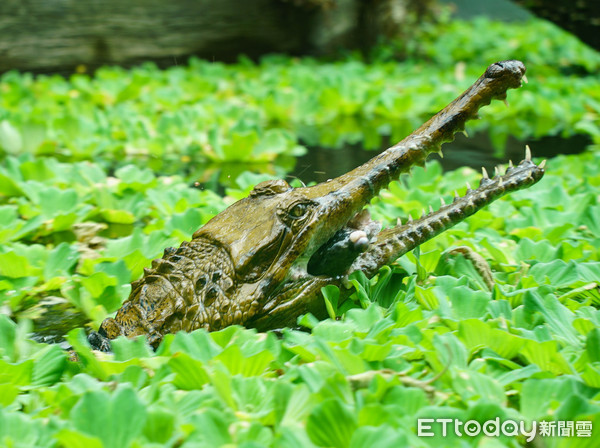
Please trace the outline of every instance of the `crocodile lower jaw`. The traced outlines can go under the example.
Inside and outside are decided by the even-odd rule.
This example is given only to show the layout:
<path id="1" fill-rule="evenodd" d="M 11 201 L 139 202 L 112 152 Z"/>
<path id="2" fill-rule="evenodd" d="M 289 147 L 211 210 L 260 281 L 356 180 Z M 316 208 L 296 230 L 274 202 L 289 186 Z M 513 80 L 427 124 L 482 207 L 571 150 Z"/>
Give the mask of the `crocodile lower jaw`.
<path id="1" fill-rule="evenodd" d="M 531 152 L 527 146 L 525 158 L 515 167 L 511 162 L 504 174 L 500 174 L 500 170 L 496 169 L 494 177 L 490 178 L 486 170 L 482 167 L 482 176 L 479 186 L 474 190 L 467 182 L 465 195 L 461 197 L 455 192 L 453 203 L 447 204 L 440 196 L 440 208 L 436 210 L 429 204 L 429 213 L 423 209 L 421 218 L 413 219 L 410 213 L 404 225 L 399 218 L 396 226 L 385 230 L 381 233 L 382 224 L 371 219 L 368 209 L 364 209 L 349 220 L 347 224 L 313 254 L 308 263 L 307 270 L 308 275 L 334 277 L 345 276 L 355 270 L 366 270 L 369 264 L 379 267 L 386 263 L 377 246 L 397 246 L 394 250 L 394 259 L 399 257 L 440 233 L 452 227 L 485 206 L 509 192 L 528 187 L 539 180 L 544 175 L 545 161 L 537 165 L 531 161 Z"/>

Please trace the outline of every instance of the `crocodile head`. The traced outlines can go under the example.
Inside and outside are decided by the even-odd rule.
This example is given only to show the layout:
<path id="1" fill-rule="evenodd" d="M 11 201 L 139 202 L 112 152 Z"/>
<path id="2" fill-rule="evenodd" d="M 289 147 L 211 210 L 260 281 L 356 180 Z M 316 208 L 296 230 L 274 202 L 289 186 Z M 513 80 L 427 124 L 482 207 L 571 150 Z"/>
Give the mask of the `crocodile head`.
<path id="1" fill-rule="evenodd" d="M 364 206 L 386 186 L 414 165 L 422 165 L 431 152 L 440 152 L 441 143 L 452 140 L 455 132 L 463 130 L 466 121 L 476 117 L 479 108 L 490 103 L 492 99 L 505 99 L 507 90 L 521 86 L 526 67 L 520 61 L 503 61 L 491 65 L 469 89 L 404 140 L 357 168 L 335 179 L 310 187 L 292 188 L 283 180 L 262 182 L 245 198 L 235 203 L 208 222 L 178 249 L 168 248 L 162 259 L 154 261 L 141 280 L 133 283 L 131 295 L 114 318 L 108 318 L 90 340 L 94 346 L 107 347 L 106 338 L 145 334 L 155 347 L 166 333 L 203 328 L 213 331 L 235 323 L 263 330 L 295 325 L 299 315 L 308 312 L 323 316 L 325 307 L 319 291 L 327 284 L 342 285 L 350 272 L 361 270 L 372 277 L 381 267 L 466 218 L 505 193 L 532 185 L 543 176 L 544 166 L 533 164 L 529 154 L 518 166 L 509 168 L 505 174 L 490 179 L 485 173 L 477 190 L 468 189 L 465 195 L 418 219 L 381 231 L 378 224 L 370 220 Z"/>

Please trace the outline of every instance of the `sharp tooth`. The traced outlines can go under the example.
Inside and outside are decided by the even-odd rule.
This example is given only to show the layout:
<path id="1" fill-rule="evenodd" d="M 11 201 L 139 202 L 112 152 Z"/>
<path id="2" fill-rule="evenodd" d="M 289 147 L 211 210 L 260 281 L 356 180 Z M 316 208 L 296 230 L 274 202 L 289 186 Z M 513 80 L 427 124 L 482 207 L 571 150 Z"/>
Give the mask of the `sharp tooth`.
<path id="1" fill-rule="evenodd" d="M 402 226 L 402 222 L 400 218 L 397 218 L 397 220 L 396 225 L 398 226 Z"/>
<path id="2" fill-rule="evenodd" d="M 500 176 L 500 172 L 498 166 L 495 166 L 494 169 L 494 175 L 495 177 Z"/>
<path id="3" fill-rule="evenodd" d="M 456 201 L 460 199 L 460 197 L 457 191 L 455 189 L 454 194 L 454 201 Z"/>
<path id="4" fill-rule="evenodd" d="M 524 74 L 522 77 L 523 82 L 526 84 L 528 83 L 528 80 L 526 76 Z"/>
<path id="5" fill-rule="evenodd" d="M 442 207 L 446 205 L 446 203 L 443 197 L 440 197 L 441 208 Z"/>
<path id="6" fill-rule="evenodd" d="M 546 160 L 543 160 L 539 165 L 538 167 L 543 170 L 544 169 L 546 164 Z"/>
<path id="7" fill-rule="evenodd" d="M 526 147 L 525 157 L 527 161 L 531 161 L 531 151 L 529 146 L 527 144 Z"/>
<path id="8" fill-rule="evenodd" d="M 427 214 L 424 208 L 422 210 L 422 214 L 421 218 L 425 217 Z"/>
<path id="9" fill-rule="evenodd" d="M 489 179 L 489 176 L 486 169 L 484 168 L 486 167 L 482 167 L 482 174 L 483 178 L 488 179 Z"/>
<path id="10" fill-rule="evenodd" d="M 429 205 L 429 212 L 431 213 L 435 212 L 434 211 L 431 205 Z"/>
<path id="11" fill-rule="evenodd" d="M 440 158 L 443 158 L 444 157 L 443 154 L 442 150 L 440 148 L 439 151 L 436 153 L 438 154 Z"/>
<path id="12" fill-rule="evenodd" d="M 469 136 L 466 130 L 462 129 L 464 130 L 461 131 L 464 136 L 468 138 L 469 138 Z"/>
<path id="13" fill-rule="evenodd" d="M 469 182 L 466 182 L 467 192 L 472 190 L 472 188 Z"/>
<path id="14" fill-rule="evenodd" d="M 414 222 L 413 221 L 412 215 L 409 214 L 407 222 L 408 223 Z"/>

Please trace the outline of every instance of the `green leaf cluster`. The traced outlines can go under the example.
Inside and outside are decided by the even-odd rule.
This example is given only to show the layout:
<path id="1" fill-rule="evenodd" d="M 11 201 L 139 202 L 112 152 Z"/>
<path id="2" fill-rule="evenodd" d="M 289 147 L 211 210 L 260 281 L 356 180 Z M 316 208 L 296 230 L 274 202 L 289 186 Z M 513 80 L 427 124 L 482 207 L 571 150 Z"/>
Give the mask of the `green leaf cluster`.
<path id="1" fill-rule="evenodd" d="M 21 318 L 19 325 L 0 314 L 0 438 L 6 446 L 19 441 L 24 446 L 227 446 L 264 447 L 457 446 L 478 446 L 482 438 L 416 437 L 416 418 L 503 419 L 531 421 L 550 420 L 583 420 L 600 426 L 600 310 L 600 247 L 597 230 L 600 190 L 600 156 L 590 152 L 580 156 L 560 157 L 549 162 L 547 176 L 534 188 L 510 195 L 388 267 L 371 280 L 355 274 L 351 280 L 354 296 L 340 304 L 335 289 L 326 291 L 331 313 L 341 319 L 318 322 L 307 316 L 299 322 L 312 328 L 310 333 L 286 329 L 280 337 L 234 327 L 208 334 L 204 330 L 167 336 L 156 353 L 142 340 L 115 339 L 112 355 L 91 353 L 83 329 L 72 330 L 67 339 L 80 361 L 76 362 L 58 346 L 29 341 L 30 322 Z M 136 229 L 131 235 L 106 241 L 100 257 L 75 268 L 66 242 L 50 250 L 64 282 L 81 282 L 92 304 L 98 304 L 108 285 L 125 285 L 130 279 L 127 251 L 160 251 L 160 239 Z M 374 215 L 405 217 L 414 204 L 431 202 L 466 179 L 476 182 L 477 174 L 467 169 L 443 175 L 436 162 L 393 185 L 372 205 Z M 448 249 L 465 245 L 483 257 L 494 278 L 493 288 L 487 287 L 477 263 Z M 544 438 L 549 446 L 587 446 L 588 439 Z M 153 191 L 152 179 L 130 172 L 125 177 L 131 185 Z M 521 438 L 501 437 L 496 446 L 522 446 Z M 12 261 L 13 278 L 3 273 L 3 282 L 22 281 Z M 93 262 L 94 272 L 86 277 L 76 271 Z M 203 196 L 202 191 L 180 187 L 183 193 Z M 14 183 L 27 192 L 25 180 Z M 56 231 L 44 234 L 49 241 Z M 67 183 L 79 192 L 76 182 Z M 57 163 L 56 167 L 77 166 Z M 21 430 L 28 436 L 19 440 Z"/>
<path id="2" fill-rule="evenodd" d="M 289 163 L 289 157 L 305 153 L 304 145 L 339 147 L 349 143 L 360 143 L 369 148 L 380 148 L 383 139 L 400 140 L 470 85 L 488 64 L 505 59 L 522 59 L 528 68 L 529 84 L 517 95 L 511 95 L 509 110 L 496 102 L 482 112 L 486 119 L 469 126 L 469 131 L 486 131 L 501 155 L 509 134 L 524 140 L 549 135 L 587 134 L 597 146 L 600 138 L 599 55 L 553 25 L 538 20 L 507 25 L 480 18 L 472 22 L 454 21 L 425 26 L 403 63 L 393 59 L 395 45 L 389 44 L 374 52 L 368 63 L 357 54 L 332 63 L 278 56 L 264 57 L 258 64 L 243 58 L 233 65 L 191 59 L 188 65 L 161 70 L 149 63 L 127 70 L 115 67 L 98 69 L 93 76 L 78 73 L 67 79 L 57 76 L 34 76 L 12 72 L 0 76 L 0 156 L 28 153 L 38 156 L 58 155 L 64 161 L 94 160 L 111 170 L 132 162 L 164 174 L 182 173 L 210 178 L 210 166 L 226 162 L 233 165 L 274 162 L 282 167 Z"/>
<path id="3" fill-rule="evenodd" d="M 499 104 L 493 104 L 488 108 L 484 121 L 469 125 L 472 131 L 487 131 L 496 148 L 497 155 L 502 155 L 507 137 L 511 135 L 523 140 L 549 135 L 570 136 L 576 134 L 586 134 L 590 136 L 594 145 L 598 145 L 600 136 L 599 102 L 597 97 L 600 68 L 600 54 L 582 43 L 576 38 L 550 22 L 534 19 L 524 22 L 504 23 L 481 17 L 470 21 L 448 20 L 425 25 L 411 47 L 402 51 L 417 60 L 427 59 L 435 66 L 453 70 L 457 82 L 466 87 L 479 73 L 479 68 L 500 60 L 515 59 L 523 61 L 527 68 L 527 76 L 532 82 L 516 95 L 509 95 L 510 111 Z M 393 54 L 393 46 L 383 46 L 377 57 L 387 61 Z M 407 46 L 403 41 L 396 45 Z"/>
<path id="4" fill-rule="evenodd" d="M 156 177 L 150 170 L 127 164 L 110 176 L 98 165 L 88 162 L 64 163 L 52 158 L 39 159 L 27 154 L 17 157 L 8 157 L 0 170 L 0 303 L 14 314 L 27 313 L 31 318 L 43 312 L 45 303 L 63 301 L 96 322 L 118 308 L 129 292 L 129 283 L 141 275 L 143 266 L 159 256 L 165 247 L 178 245 L 225 206 L 223 199 L 211 191 L 190 187 L 179 176 Z"/>

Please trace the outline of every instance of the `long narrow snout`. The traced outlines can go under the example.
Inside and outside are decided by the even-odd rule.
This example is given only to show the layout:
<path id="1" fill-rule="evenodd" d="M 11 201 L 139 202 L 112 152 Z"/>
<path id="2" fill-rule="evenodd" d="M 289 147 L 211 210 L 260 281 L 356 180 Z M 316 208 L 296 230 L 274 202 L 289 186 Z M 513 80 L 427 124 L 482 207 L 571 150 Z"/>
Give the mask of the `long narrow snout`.
<path id="1" fill-rule="evenodd" d="M 489 104 L 494 99 L 505 100 L 507 90 L 521 86 L 526 69 L 522 62 L 514 60 L 493 63 L 489 66 L 481 77 L 469 88 L 455 100 L 406 138 L 357 168 L 339 177 L 311 187 L 302 188 L 302 194 L 319 203 L 319 214 L 324 217 L 319 226 L 317 245 L 331 238 L 340 229 L 374 197 L 393 180 L 397 180 L 401 173 L 408 172 L 413 165 L 422 165 L 430 153 L 435 152 L 441 153 L 441 145 L 445 142 L 454 140 L 454 133 L 464 130 L 466 121 L 476 118 L 480 108 Z"/>

